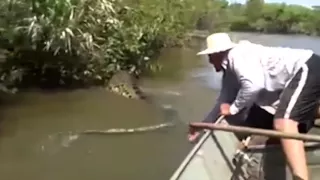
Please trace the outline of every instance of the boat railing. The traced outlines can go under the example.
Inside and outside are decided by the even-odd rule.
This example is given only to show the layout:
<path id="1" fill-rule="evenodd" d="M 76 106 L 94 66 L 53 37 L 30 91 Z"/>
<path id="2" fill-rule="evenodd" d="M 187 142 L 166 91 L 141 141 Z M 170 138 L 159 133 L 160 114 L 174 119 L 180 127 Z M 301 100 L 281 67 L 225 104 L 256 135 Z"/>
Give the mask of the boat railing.
<path id="1" fill-rule="evenodd" d="M 204 134 L 200 139 L 198 142 L 189 153 L 178 168 L 174 173 L 170 179 L 171 180 L 175 180 L 179 178 L 179 177 L 183 172 L 187 166 L 193 158 L 197 153 L 198 151 L 204 143 L 210 136 L 212 131 L 206 130 Z"/>
<path id="2" fill-rule="evenodd" d="M 175 180 L 179 178 L 179 177 L 183 172 L 187 166 L 193 158 L 197 153 L 198 151 L 210 136 L 212 135 L 212 131 L 210 130 L 205 130 L 205 132 L 204 134 L 193 148 L 186 157 L 170 179 L 171 180 Z M 218 124 L 222 122 L 224 120 L 224 116 L 220 116 L 216 121 L 214 124 Z"/>

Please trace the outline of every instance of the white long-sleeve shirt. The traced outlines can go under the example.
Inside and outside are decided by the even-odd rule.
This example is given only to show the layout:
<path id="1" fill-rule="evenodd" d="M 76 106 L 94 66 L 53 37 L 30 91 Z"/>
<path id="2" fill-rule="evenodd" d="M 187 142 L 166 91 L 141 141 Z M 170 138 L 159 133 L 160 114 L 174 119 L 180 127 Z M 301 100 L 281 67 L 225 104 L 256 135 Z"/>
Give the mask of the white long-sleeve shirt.
<path id="1" fill-rule="evenodd" d="M 238 80 L 236 75 L 235 74 L 230 68 L 226 68 L 225 72 L 223 74 L 221 85 L 221 89 L 218 97 L 216 100 L 215 105 L 208 115 L 207 116 L 203 121 L 204 122 L 214 122 L 218 117 L 220 113 L 220 106 L 222 103 L 226 103 L 231 104 L 236 98 L 241 85 Z M 258 98 L 254 103 L 271 114 L 275 114 L 277 107 L 278 100 L 281 92 L 279 91 L 270 92 L 264 91 L 260 91 Z M 243 111 L 240 113 L 234 114 L 236 115 L 225 117 L 227 118 L 229 123 L 235 124 L 240 123 L 245 120 L 248 114 L 250 106 L 247 110 Z"/>
<path id="2" fill-rule="evenodd" d="M 250 107 L 252 103 L 261 101 L 262 102 L 268 98 L 259 97 L 262 91 L 268 97 L 273 96 L 277 99 L 275 94 L 284 89 L 286 84 L 295 74 L 299 69 L 312 55 L 313 51 L 309 50 L 278 47 L 268 47 L 246 41 L 245 43 L 240 43 L 234 48 L 230 50 L 226 59 L 226 71 L 230 71 L 234 73 L 241 87 L 237 93 L 236 97 L 231 106 L 230 109 L 231 114 L 236 114 L 245 107 Z M 277 104 L 276 102 L 265 102 L 259 105 L 262 106 L 273 106 Z"/>

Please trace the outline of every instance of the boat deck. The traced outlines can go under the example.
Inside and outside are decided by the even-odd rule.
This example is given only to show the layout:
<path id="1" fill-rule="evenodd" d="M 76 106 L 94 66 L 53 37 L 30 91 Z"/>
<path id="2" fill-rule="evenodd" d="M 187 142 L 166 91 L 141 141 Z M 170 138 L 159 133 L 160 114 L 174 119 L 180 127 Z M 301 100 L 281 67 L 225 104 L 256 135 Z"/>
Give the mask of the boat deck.
<path id="1" fill-rule="evenodd" d="M 254 163 L 252 165 L 251 173 L 256 174 L 260 174 L 258 179 L 260 180 L 262 175 L 264 180 L 277 180 L 292 179 L 289 170 L 285 167 L 286 162 L 279 143 L 279 139 L 272 139 L 267 137 L 261 136 L 252 136 L 248 146 L 247 152 L 252 152 L 252 159 L 254 159 Z M 310 173 L 311 173 L 311 179 L 315 180 L 320 178 L 320 143 L 307 142 L 305 143 L 307 159 Z M 308 134 L 316 134 L 320 135 L 320 121 L 317 121 L 315 125 Z M 255 178 L 251 178 L 251 180 L 255 180 Z"/>
<path id="2" fill-rule="evenodd" d="M 196 179 L 203 180 L 292 180 L 292 176 L 286 165 L 285 158 L 278 140 L 275 140 L 260 136 L 252 136 L 247 149 L 243 149 L 240 157 L 234 154 L 239 151 L 240 140 L 246 136 L 223 131 L 205 131 L 205 134 L 201 137 L 199 141 L 174 173 L 170 180 L 192 180 Z M 320 143 L 306 142 L 305 145 L 306 149 L 306 153 L 311 180 L 318 180 L 320 176 Z M 319 121 L 317 121 L 315 126 L 311 129 L 310 134 L 316 134 L 320 135 Z M 256 127 L 261 128 L 261 126 L 267 127 L 264 121 L 254 121 L 262 124 L 259 126 L 253 126 Z M 230 124 L 225 119 L 222 123 Z M 266 123 L 270 126 L 270 122 Z"/>

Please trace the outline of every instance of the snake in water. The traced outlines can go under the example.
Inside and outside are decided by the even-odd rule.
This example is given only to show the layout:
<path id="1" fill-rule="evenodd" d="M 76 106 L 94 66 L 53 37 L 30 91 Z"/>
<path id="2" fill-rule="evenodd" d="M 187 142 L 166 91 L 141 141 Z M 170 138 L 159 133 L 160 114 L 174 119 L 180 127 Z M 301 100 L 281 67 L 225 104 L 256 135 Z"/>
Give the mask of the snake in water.
<path id="1" fill-rule="evenodd" d="M 59 132 L 52 134 L 48 136 L 50 141 L 44 140 L 46 141 L 41 142 L 41 151 L 49 151 L 52 153 L 59 150 L 59 146 L 56 145 L 57 141 L 63 147 L 69 147 L 71 143 L 75 141 L 82 135 L 112 135 L 142 133 L 147 132 L 151 132 L 162 129 L 171 127 L 175 126 L 174 119 L 177 115 L 177 111 L 170 106 L 166 105 L 163 105 L 160 107 L 167 122 L 163 122 L 156 124 L 143 126 L 131 128 L 120 128 L 100 129 L 102 130 L 96 129 L 90 129 L 77 131 Z M 108 85 L 106 89 L 111 92 L 124 97 L 127 98 L 139 100 L 140 99 L 147 101 L 147 103 L 153 103 L 151 99 L 147 97 L 145 93 L 140 89 L 137 83 L 132 83 L 131 78 L 127 72 L 119 72 L 112 78 Z"/>
<path id="2" fill-rule="evenodd" d="M 126 98 L 133 99 L 138 99 L 147 101 L 148 103 L 152 103 L 145 93 L 139 88 L 138 81 L 137 79 L 132 76 L 129 72 L 125 71 L 120 71 L 116 73 L 115 73 L 109 81 L 109 82 L 106 89 L 109 91 Z M 153 125 L 145 126 L 134 128 L 114 128 L 102 130 L 85 130 L 81 132 L 78 133 L 83 134 L 114 134 L 135 133 L 142 132 L 153 131 L 164 128 L 174 126 L 174 124 L 171 120 L 171 122 L 166 122 L 160 123 Z M 165 111 L 173 110 L 167 107 L 160 107 Z"/>

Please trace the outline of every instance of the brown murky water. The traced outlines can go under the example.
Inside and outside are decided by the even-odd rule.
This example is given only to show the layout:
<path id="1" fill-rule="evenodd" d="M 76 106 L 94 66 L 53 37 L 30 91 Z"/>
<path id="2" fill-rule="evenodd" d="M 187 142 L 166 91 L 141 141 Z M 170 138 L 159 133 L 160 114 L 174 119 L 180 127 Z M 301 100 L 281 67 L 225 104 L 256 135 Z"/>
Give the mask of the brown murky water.
<path id="1" fill-rule="evenodd" d="M 168 179 L 192 147 L 186 140 L 186 127 L 185 122 L 192 121 L 200 121 L 213 106 L 215 98 L 215 89 L 219 88 L 219 76 L 212 69 L 205 60 L 195 55 L 197 51 L 203 47 L 202 41 L 194 41 L 192 46 L 182 49 L 173 49 L 165 50 L 160 58 L 165 64 L 165 71 L 152 79 L 145 79 L 143 85 L 153 92 L 150 97 L 159 105 L 171 106 L 171 109 L 164 110 L 154 105 L 150 105 L 143 101 L 131 100 L 109 93 L 101 89 L 92 89 L 63 92 L 48 93 L 34 92 L 23 93 L 10 99 L 6 104 L 1 107 L 0 166 L 0 175 L 3 180 L 87 180 L 91 179 L 98 180 L 163 180 Z M 319 39 L 303 36 L 290 36 L 264 35 L 236 33 L 237 39 L 247 38 L 270 45 L 285 45 L 297 47 L 311 48 L 319 52 Z M 129 128 L 160 123 L 165 121 L 174 121 L 176 126 L 152 132 L 138 134 L 108 135 L 88 135 L 75 138 L 74 132 L 89 129 Z"/>

